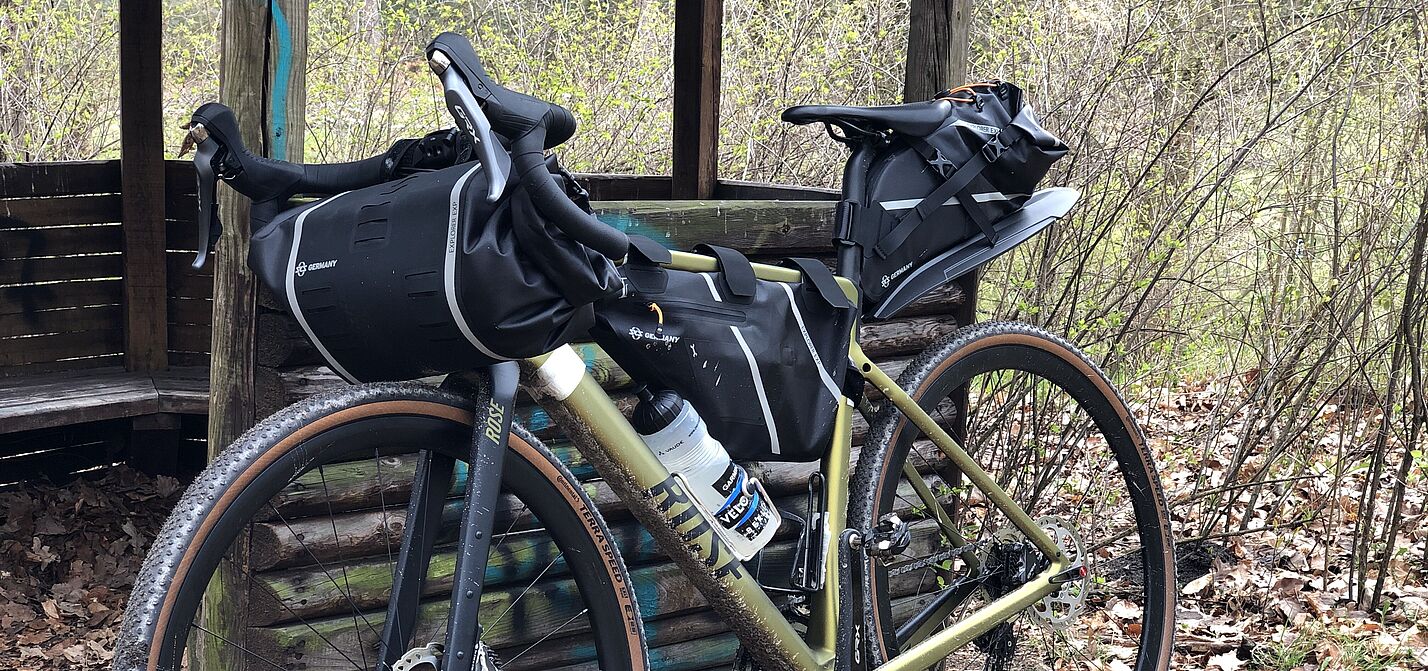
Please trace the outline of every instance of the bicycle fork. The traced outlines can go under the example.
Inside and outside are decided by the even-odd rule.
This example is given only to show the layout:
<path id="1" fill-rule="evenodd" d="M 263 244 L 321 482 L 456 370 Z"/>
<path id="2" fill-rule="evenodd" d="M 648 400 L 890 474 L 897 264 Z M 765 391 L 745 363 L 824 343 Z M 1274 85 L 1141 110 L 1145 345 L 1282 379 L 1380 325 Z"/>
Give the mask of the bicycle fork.
<path id="1" fill-rule="evenodd" d="M 443 650 L 432 652 L 443 657 L 439 668 L 445 671 L 486 671 L 491 667 L 481 657 L 479 613 L 496 509 L 500 499 L 500 485 L 519 379 L 519 367 L 512 361 L 488 367 L 489 385 L 475 396 L 478 404 L 469 457 L 453 585 Z M 453 458 L 424 450 L 421 454 L 408 507 L 405 528 L 382 634 L 379 656 L 382 671 L 392 670 L 407 653 L 416 624 L 430 556 L 441 526 L 441 512 L 456 465 Z"/>

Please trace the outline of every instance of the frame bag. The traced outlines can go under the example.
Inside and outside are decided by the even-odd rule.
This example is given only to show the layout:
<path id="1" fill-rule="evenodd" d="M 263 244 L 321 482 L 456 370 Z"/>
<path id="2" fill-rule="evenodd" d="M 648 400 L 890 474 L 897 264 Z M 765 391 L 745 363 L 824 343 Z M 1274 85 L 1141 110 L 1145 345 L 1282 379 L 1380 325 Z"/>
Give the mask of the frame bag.
<path id="1" fill-rule="evenodd" d="M 987 246 L 997 241 L 996 220 L 1024 205 L 1054 162 L 1066 153 L 1066 146 L 1040 126 L 1018 87 L 1005 81 L 964 86 L 939 96 L 951 102 L 951 112 L 941 127 L 926 137 L 896 136 L 873 160 L 867 176 L 867 193 L 852 215 L 851 238 L 863 248 L 862 274 L 865 308 L 873 308 L 917 266 L 959 244 L 976 239 Z"/>
<path id="2" fill-rule="evenodd" d="M 677 391 L 700 413 L 710 432 L 736 460 L 807 461 L 818 459 L 827 449 L 847 367 L 847 350 L 856 311 L 826 266 L 811 259 L 791 259 L 786 262 L 802 272 L 802 281 L 787 283 L 757 279 L 749 261 L 735 250 L 702 244 L 695 250 L 716 257 L 719 270 L 702 274 L 660 267 L 671 259 L 668 251 L 648 239 L 633 235 L 629 261 L 619 270 L 628 283 L 627 296 L 598 303 L 591 335 L 636 382 Z"/>
<path id="3" fill-rule="evenodd" d="M 464 163 L 325 198 L 284 212 L 252 237 L 249 264 L 262 282 L 293 315 L 303 331 L 334 371 L 350 381 L 403 380 L 464 370 L 548 352 L 582 334 L 590 325 L 595 301 L 619 292 L 622 284 L 611 261 L 570 239 L 540 215 L 514 175 L 497 202 L 486 202 L 487 180 L 480 163 Z M 549 156 L 546 165 L 573 200 L 589 212 L 586 193 Z"/>

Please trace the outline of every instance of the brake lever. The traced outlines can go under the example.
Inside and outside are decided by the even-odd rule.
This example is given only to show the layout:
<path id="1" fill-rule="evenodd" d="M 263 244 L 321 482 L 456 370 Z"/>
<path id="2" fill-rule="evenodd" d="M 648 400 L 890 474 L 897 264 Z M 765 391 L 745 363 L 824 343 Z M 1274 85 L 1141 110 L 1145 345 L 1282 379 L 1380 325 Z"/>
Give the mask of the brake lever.
<path id="1" fill-rule="evenodd" d="M 196 270 L 201 269 L 205 266 L 212 249 L 221 236 L 222 226 L 219 219 L 216 197 L 217 174 L 212 164 L 220 149 L 218 141 L 210 138 L 207 131 L 202 124 L 195 124 L 190 131 L 189 138 L 196 142 L 194 162 L 197 179 L 198 207 L 197 227 L 198 231 L 197 248 L 197 255 L 191 267 Z M 190 141 L 186 138 L 185 145 Z"/>
<path id="2" fill-rule="evenodd" d="M 438 49 L 433 51 L 429 60 L 430 67 L 440 78 L 446 93 L 446 102 L 458 126 L 473 138 L 481 161 L 488 173 L 487 202 L 495 202 L 502 195 L 506 182 L 506 174 L 497 157 L 496 149 L 498 145 L 489 121 L 464 78 L 452 67 L 448 55 Z"/>

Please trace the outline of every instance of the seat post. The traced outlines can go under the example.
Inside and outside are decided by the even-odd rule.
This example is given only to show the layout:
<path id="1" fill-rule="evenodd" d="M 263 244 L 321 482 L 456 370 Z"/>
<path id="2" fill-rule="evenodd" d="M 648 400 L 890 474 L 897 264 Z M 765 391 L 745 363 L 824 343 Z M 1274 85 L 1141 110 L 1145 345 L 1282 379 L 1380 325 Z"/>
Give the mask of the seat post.
<path id="1" fill-rule="evenodd" d="M 858 209 L 864 206 L 863 200 L 866 193 L 866 176 L 880 141 L 872 137 L 864 136 L 853 148 L 845 167 L 842 183 L 842 199 L 837 208 L 835 227 L 835 244 L 837 248 L 837 274 L 860 286 L 861 278 L 861 251 L 858 244 L 852 240 L 851 225 Z"/>

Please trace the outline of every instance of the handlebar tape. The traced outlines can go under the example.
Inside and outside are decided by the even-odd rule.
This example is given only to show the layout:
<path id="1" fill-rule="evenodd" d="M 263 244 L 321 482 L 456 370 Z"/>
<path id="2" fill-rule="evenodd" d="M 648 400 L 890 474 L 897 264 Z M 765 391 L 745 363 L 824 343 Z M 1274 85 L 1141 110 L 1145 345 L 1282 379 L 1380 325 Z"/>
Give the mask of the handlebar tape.
<path id="1" fill-rule="evenodd" d="M 629 240 L 625 233 L 607 225 L 594 216 L 584 211 L 566 196 L 545 166 L 544 149 L 546 131 L 543 122 L 515 140 L 512 146 L 512 160 L 516 175 L 526 189 L 533 204 L 539 212 L 548 218 L 570 237 L 612 260 L 623 259 L 628 250 Z"/>

